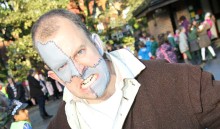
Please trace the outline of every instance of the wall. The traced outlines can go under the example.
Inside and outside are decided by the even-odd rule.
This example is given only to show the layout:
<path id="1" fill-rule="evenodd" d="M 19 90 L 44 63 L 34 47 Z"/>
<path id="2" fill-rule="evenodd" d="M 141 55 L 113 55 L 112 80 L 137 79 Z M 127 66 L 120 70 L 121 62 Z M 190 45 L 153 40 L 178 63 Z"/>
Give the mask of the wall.
<path id="1" fill-rule="evenodd" d="M 158 35 L 158 34 L 165 33 L 168 31 L 172 31 L 171 32 L 173 31 L 172 27 L 173 29 L 169 15 L 170 14 L 166 11 L 164 12 L 154 16 L 152 15 L 151 14 L 148 18 L 148 28 L 150 32 L 149 33 L 155 37 L 156 39 Z"/>
<path id="2" fill-rule="evenodd" d="M 190 17 L 188 10 L 184 5 L 186 5 L 181 2 L 180 2 L 173 4 L 171 10 L 174 16 L 174 27 L 171 22 L 170 13 L 168 9 L 169 8 L 165 8 L 161 9 L 164 10 L 160 13 L 156 15 L 154 14 L 156 13 L 149 14 L 147 18 L 148 18 L 148 23 L 149 33 L 153 35 L 156 39 L 158 34 L 165 33 L 168 31 L 170 31 L 174 33 L 174 28 L 178 28 L 179 25 L 178 20 L 182 15 L 186 16 L 187 19 L 191 18 Z"/>

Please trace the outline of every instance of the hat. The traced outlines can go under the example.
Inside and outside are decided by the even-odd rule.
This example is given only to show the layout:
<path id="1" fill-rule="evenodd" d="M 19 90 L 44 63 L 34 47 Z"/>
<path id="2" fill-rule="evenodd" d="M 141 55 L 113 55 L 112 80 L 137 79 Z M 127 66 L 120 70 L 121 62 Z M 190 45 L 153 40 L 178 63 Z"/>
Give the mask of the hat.
<path id="1" fill-rule="evenodd" d="M 28 105 L 27 103 L 21 103 L 20 101 L 16 100 L 13 101 L 14 107 L 14 108 L 11 114 L 12 115 L 14 116 L 19 110 L 25 109 Z"/>

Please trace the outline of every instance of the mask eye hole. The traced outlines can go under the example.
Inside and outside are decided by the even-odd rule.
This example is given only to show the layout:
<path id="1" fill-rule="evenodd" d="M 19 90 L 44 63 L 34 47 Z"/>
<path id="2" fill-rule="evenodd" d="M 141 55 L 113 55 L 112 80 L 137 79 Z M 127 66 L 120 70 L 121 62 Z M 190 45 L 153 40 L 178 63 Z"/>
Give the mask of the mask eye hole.
<path id="1" fill-rule="evenodd" d="M 59 66 L 58 71 L 62 71 L 67 65 L 67 62 L 65 63 L 60 67 Z"/>
<path id="2" fill-rule="evenodd" d="M 86 49 L 83 48 L 81 49 L 77 52 L 75 56 L 73 56 L 73 60 L 74 58 L 77 62 L 78 59 L 83 57 L 83 55 L 84 57 L 86 53 Z"/>

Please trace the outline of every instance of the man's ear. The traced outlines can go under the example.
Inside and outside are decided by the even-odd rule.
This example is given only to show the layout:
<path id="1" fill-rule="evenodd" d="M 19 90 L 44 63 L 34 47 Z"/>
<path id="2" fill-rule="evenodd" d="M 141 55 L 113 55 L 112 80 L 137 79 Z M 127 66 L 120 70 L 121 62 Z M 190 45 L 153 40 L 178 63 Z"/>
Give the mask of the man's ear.
<path id="1" fill-rule="evenodd" d="M 100 35 L 98 35 L 94 33 L 93 33 L 91 37 L 93 41 L 94 42 L 96 47 L 101 55 L 103 56 L 104 52 L 103 43 L 100 37 L 98 36 Z"/>
<path id="2" fill-rule="evenodd" d="M 52 71 L 48 71 L 48 77 L 49 77 L 55 80 L 60 82 L 61 81 L 57 75 Z"/>

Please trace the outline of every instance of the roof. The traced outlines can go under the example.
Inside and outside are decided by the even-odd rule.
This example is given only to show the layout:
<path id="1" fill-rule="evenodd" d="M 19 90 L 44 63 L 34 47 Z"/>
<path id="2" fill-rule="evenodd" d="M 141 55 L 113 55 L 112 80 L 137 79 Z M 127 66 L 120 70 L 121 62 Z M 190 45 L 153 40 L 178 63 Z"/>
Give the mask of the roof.
<path id="1" fill-rule="evenodd" d="M 148 2 L 142 2 L 144 3 L 140 5 L 142 6 L 139 6 L 134 12 L 133 10 L 133 15 L 137 18 L 138 18 L 142 17 L 151 12 L 159 8 L 166 6 L 175 2 L 180 1 L 178 0 L 151 0 L 147 3 Z"/>

